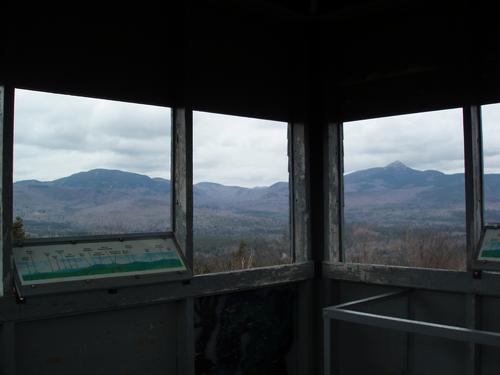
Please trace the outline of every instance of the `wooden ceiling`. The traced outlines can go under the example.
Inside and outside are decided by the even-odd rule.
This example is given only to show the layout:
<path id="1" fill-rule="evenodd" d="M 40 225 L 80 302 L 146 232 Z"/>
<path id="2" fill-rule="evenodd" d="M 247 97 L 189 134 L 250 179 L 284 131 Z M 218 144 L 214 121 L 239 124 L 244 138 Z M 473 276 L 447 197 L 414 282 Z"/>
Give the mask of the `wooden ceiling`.
<path id="1" fill-rule="evenodd" d="M 41 17 L 37 20 L 15 19 L 5 25 L 0 54 L 0 82 L 26 88 L 167 105 L 188 105 L 195 109 L 285 120 L 305 120 L 312 111 L 320 111 L 332 120 L 344 120 L 458 106 L 470 102 L 492 102 L 500 100 L 500 52 L 497 46 L 500 26 L 494 18 L 495 12 L 480 2 L 467 2 L 353 1 L 217 0 L 176 2 L 160 12 L 130 12 L 129 17 L 93 18 L 82 21 L 61 17 L 53 21 Z"/>

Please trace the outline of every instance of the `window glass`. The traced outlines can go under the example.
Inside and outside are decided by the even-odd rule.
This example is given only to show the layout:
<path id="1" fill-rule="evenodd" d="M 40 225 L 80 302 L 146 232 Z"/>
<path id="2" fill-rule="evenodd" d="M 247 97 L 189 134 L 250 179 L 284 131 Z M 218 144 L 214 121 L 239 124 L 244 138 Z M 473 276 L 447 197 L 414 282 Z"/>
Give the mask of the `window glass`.
<path id="1" fill-rule="evenodd" d="M 454 109 L 344 123 L 344 249 L 347 262 L 382 264 L 433 268 L 464 269 L 466 242 L 462 111 Z"/>
<path id="2" fill-rule="evenodd" d="M 484 182 L 484 209 L 485 221 L 491 223 L 500 223 L 500 104 L 493 104 L 481 106 L 482 116 L 483 161 L 484 175 L 483 184 Z"/>
<path id="3" fill-rule="evenodd" d="M 193 159 L 194 239 L 194 251 L 195 273 L 218 272 L 288 263 L 290 262 L 289 226 L 289 204 L 287 142 L 287 124 L 278 122 L 194 111 L 193 118 L 194 130 Z"/>
<path id="4" fill-rule="evenodd" d="M 17 89 L 15 94 L 14 145 L 14 237 L 48 237 L 166 231 L 170 226 L 170 145 L 171 121 L 169 108 Z"/>

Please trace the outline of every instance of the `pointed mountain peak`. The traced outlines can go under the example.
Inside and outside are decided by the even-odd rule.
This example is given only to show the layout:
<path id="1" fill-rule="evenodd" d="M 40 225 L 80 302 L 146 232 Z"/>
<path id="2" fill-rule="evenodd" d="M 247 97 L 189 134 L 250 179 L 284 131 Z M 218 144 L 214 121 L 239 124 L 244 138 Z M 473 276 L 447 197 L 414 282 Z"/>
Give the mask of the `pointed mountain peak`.
<path id="1" fill-rule="evenodd" d="M 402 162 L 398 160 L 387 165 L 385 168 L 396 169 L 400 170 L 411 169 Z"/>

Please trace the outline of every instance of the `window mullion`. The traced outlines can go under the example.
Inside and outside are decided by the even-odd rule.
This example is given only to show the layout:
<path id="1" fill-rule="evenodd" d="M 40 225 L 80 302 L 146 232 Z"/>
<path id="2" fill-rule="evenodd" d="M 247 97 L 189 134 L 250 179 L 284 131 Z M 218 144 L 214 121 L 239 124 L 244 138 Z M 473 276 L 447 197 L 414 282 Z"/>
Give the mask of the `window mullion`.
<path id="1" fill-rule="evenodd" d="M 310 220 L 308 194 L 308 181 L 306 168 L 307 162 L 305 132 L 305 124 L 301 123 L 291 123 L 291 139 L 288 140 L 291 142 L 291 167 L 290 175 L 291 187 L 290 192 L 291 200 L 292 230 L 293 258 L 295 262 L 305 262 L 311 259 L 309 232 Z"/>
<path id="2" fill-rule="evenodd" d="M 12 254 L 11 235 L 13 199 L 13 137 L 14 90 L 11 86 L 0 87 L 0 117 L 1 145 L 2 149 L 0 154 L 2 159 L 1 168 L 1 191 L 2 195 L 1 204 L 1 214 L 0 219 L 2 222 L 2 232 L 1 247 L 3 265 L 1 272 L 3 272 L 0 282 L 3 282 L 3 287 L 0 285 L 0 296 L 4 293 L 8 295 L 13 293 L 12 288 L 12 264 L 11 260 Z"/>
<path id="3" fill-rule="evenodd" d="M 193 178 L 192 165 L 192 110 L 185 108 L 172 108 L 172 180 L 171 184 L 172 188 L 172 205 L 172 228 L 191 269 L 193 269 L 193 208 L 192 185 Z"/>
<path id="4" fill-rule="evenodd" d="M 483 222 L 483 174 L 482 151 L 481 120 L 480 106 L 467 106 L 463 108 L 464 130 L 464 147 L 465 169 L 466 216 L 467 252 L 467 270 L 470 270 L 476 255 L 478 246 L 480 239 Z"/>
<path id="5" fill-rule="evenodd" d="M 343 154 L 342 123 L 328 123 L 328 134 L 325 147 L 325 174 L 326 178 L 325 195 L 327 200 L 325 216 L 325 245 L 325 260 L 331 262 L 338 262 L 344 259 L 342 248 L 343 212 L 343 188 Z"/>

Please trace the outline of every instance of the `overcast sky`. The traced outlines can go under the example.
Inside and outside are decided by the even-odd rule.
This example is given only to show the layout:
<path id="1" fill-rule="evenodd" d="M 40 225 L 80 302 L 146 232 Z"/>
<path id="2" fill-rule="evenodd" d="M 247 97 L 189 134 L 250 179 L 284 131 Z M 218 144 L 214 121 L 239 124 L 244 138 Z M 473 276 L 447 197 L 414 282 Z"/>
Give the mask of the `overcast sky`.
<path id="1" fill-rule="evenodd" d="M 344 124 L 344 167 L 346 173 L 377 166 L 384 166 L 394 161 L 398 160 L 415 169 L 424 170 L 430 169 L 439 170 L 445 173 L 463 173 L 464 169 L 463 152 L 463 117 L 461 108 L 450 110 L 437 111 L 351 122 Z M 482 106 L 483 141 L 484 173 L 500 173 L 500 104 Z"/>
<path id="2" fill-rule="evenodd" d="M 463 172 L 464 168 L 463 153 L 462 109 L 452 109 L 442 111 L 428 112 L 344 123 L 344 169 L 346 173 L 373 167 L 384 166 L 394 161 L 398 160 L 413 168 L 421 170 L 433 169 L 448 173 Z"/>
<path id="3" fill-rule="evenodd" d="M 482 120 L 483 128 L 482 126 L 483 140 L 483 164 L 485 173 L 500 173 L 500 104 L 494 104 L 492 105 L 488 105 L 482 106 Z"/>
<path id="4" fill-rule="evenodd" d="M 166 108 L 94 99 L 21 90 L 16 90 L 14 129 L 14 180 L 35 179 L 45 181 L 67 176 L 73 173 L 99 168 L 119 169 L 161 177 L 170 178 L 170 110 Z"/>
<path id="5" fill-rule="evenodd" d="M 16 90 L 15 113 L 14 181 L 32 179 L 47 181 L 96 168 L 117 169 L 139 173 L 154 177 L 170 178 L 170 109 L 161 107 L 22 90 Z M 285 123 L 200 112 L 194 112 L 194 182 L 207 181 L 248 187 L 268 185 L 280 181 L 288 181 L 287 146 L 287 127 Z"/>
<path id="6" fill-rule="evenodd" d="M 139 173 L 154 177 L 170 178 L 170 109 L 159 107 L 22 90 L 16 90 L 14 166 L 14 180 L 35 179 L 47 181 L 96 168 L 117 169 Z M 463 137 L 461 108 L 346 123 L 344 127 L 344 167 L 346 173 L 371 167 L 384 166 L 397 160 L 419 170 L 434 169 L 449 173 L 463 172 Z M 270 185 L 276 181 L 288 181 L 287 141 L 287 127 L 285 123 L 201 112 L 194 112 L 194 183 L 206 181 L 249 187 Z M 500 173 L 500 116 L 500 105 L 483 106 L 484 165 L 487 173 Z"/>
<path id="7" fill-rule="evenodd" d="M 201 112 L 194 112 L 193 119 L 193 150 L 193 177 L 195 182 L 210 181 L 224 184 L 250 187 L 259 186 L 267 186 L 279 181 L 288 181 L 287 134 L 287 123 Z"/>

